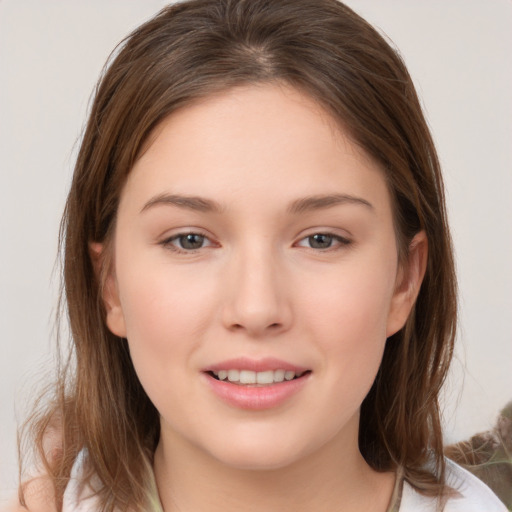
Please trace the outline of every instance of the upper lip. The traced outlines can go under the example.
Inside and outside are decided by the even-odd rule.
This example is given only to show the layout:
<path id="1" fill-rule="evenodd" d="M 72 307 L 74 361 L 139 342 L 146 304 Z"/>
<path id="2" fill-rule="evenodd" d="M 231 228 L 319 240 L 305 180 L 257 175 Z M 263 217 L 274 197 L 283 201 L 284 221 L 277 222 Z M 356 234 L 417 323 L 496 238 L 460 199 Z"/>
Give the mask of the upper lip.
<path id="1" fill-rule="evenodd" d="M 234 358 L 210 365 L 203 369 L 204 372 L 217 372 L 223 370 L 237 369 L 242 370 L 248 370 L 258 372 L 274 370 L 285 370 L 293 371 L 296 373 L 302 373 L 308 370 L 308 368 L 300 366 L 275 358 L 270 357 L 259 359 L 253 359 L 245 357 L 240 357 L 238 358 Z"/>

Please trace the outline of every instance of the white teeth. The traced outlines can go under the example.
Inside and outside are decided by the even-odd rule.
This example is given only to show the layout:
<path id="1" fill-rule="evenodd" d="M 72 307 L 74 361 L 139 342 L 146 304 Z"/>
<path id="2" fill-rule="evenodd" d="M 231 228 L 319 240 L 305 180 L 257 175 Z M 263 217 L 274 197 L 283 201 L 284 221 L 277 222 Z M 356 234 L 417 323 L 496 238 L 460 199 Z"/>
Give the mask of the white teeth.
<path id="1" fill-rule="evenodd" d="M 285 370 L 277 370 L 275 371 L 274 372 L 274 381 L 277 382 L 283 382 L 285 374 Z"/>
<path id="2" fill-rule="evenodd" d="M 229 369 L 231 370 L 221 370 L 212 372 L 220 381 L 228 381 L 233 383 L 246 384 L 270 385 L 270 384 L 283 382 L 284 380 L 289 381 L 296 377 L 300 377 L 302 373 L 297 374 L 293 371 L 281 369 L 258 372 L 247 370 Z"/>
<path id="3" fill-rule="evenodd" d="M 247 370 L 241 370 L 239 376 L 240 374 L 239 380 L 241 384 L 255 384 L 256 382 L 256 372 Z"/>
<path id="4" fill-rule="evenodd" d="M 259 384 L 269 384 L 273 383 L 274 379 L 274 373 L 272 370 L 268 370 L 270 371 L 258 372 L 256 375 L 256 382 Z"/>
<path id="5" fill-rule="evenodd" d="M 227 377 L 230 382 L 238 382 L 239 380 L 240 371 L 238 370 L 228 370 L 228 374 Z"/>

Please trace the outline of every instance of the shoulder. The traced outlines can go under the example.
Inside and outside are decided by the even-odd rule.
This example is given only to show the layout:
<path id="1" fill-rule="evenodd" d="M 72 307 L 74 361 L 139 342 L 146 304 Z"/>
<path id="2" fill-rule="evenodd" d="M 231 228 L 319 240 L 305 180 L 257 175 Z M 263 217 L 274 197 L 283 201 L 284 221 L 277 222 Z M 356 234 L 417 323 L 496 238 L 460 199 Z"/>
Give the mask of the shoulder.
<path id="1" fill-rule="evenodd" d="M 506 507 L 484 483 L 464 469 L 448 459 L 446 461 L 446 483 L 456 491 L 458 492 L 458 496 L 449 498 L 444 507 L 442 512 L 507 512 Z M 406 482 L 404 482 L 400 512 L 432 512 L 436 511 L 437 502 L 436 499 L 423 496 L 417 492 Z"/>
<path id="2" fill-rule="evenodd" d="M 25 506 L 21 505 L 18 499 L 15 499 L 4 508 L 0 510 L 4 512 L 57 512 L 57 508 L 53 486 L 51 479 L 43 476 L 39 476 L 31 479 L 23 484 L 25 504 Z"/>
<path id="3" fill-rule="evenodd" d="M 448 503 L 446 507 L 446 512 L 469 512 L 474 510 L 476 512 L 505 512 L 507 507 L 500 501 L 487 485 L 479 479 L 452 461 L 447 459 L 446 464 L 447 476 L 446 478 L 447 484 L 460 493 L 461 498 L 452 498 Z"/>
<path id="4" fill-rule="evenodd" d="M 78 455 L 75 461 L 71 471 L 70 477 L 63 496 L 62 512 L 90 512 L 102 509 L 97 495 L 98 491 L 102 486 L 97 477 L 93 477 L 84 482 L 84 478 L 86 473 L 87 459 L 87 452 L 84 448 Z"/>
<path id="5" fill-rule="evenodd" d="M 95 490 L 88 484 L 83 484 L 86 462 L 86 453 L 83 449 L 76 458 L 63 496 L 61 512 L 89 512 L 96 511 L 101 509 Z M 0 512 L 57 512 L 57 503 L 52 480 L 46 476 L 39 476 L 30 479 L 23 484 L 23 494 L 25 501 L 25 506 L 22 506 L 17 499 L 8 504 L 6 508 L 0 508 Z M 93 478 L 92 483 L 98 485 L 98 481 Z"/>

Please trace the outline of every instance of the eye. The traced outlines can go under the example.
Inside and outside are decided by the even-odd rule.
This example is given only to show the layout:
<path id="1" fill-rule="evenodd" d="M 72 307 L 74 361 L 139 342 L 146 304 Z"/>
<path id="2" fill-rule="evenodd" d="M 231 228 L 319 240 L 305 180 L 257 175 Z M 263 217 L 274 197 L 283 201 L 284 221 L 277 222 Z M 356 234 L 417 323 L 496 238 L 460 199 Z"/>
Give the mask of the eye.
<path id="1" fill-rule="evenodd" d="M 329 233 L 316 233 L 307 237 L 306 237 L 299 241 L 297 245 L 301 247 L 306 247 L 319 250 L 326 250 L 348 245 L 352 242 L 349 240 L 340 236 Z"/>
<path id="2" fill-rule="evenodd" d="M 205 247 L 208 247 L 213 245 L 211 241 L 204 235 L 199 233 L 189 232 L 191 233 L 181 233 L 173 236 L 163 241 L 162 244 L 163 245 L 177 251 L 185 252 L 189 252 L 201 249 Z"/>

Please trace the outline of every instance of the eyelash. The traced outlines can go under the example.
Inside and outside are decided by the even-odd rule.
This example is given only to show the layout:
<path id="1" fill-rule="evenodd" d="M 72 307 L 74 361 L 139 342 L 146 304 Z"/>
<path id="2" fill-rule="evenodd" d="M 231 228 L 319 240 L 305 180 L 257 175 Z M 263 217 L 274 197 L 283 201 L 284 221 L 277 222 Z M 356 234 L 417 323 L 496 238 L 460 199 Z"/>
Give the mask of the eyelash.
<path id="1" fill-rule="evenodd" d="M 310 243 L 314 237 L 325 237 L 329 238 L 331 243 L 338 242 L 334 247 L 332 244 L 328 247 L 324 248 L 307 247 L 307 248 L 315 251 L 324 252 L 334 251 L 349 246 L 352 242 L 351 240 L 341 236 L 328 232 L 316 232 L 301 239 L 297 245 L 300 247 L 306 247 L 299 244 L 307 239 Z"/>
<path id="2" fill-rule="evenodd" d="M 187 232 L 179 233 L 160 242 L 162 246 L 178 253 L 187 254 L 193 254 L 202 249 L 215 246 L 215 243 L 211 242 L 207 235 L 200 232 L 191 231 Z M 300 247 L 304 247 L 311 250 L 321 252 L 326 252 L 338 250 L 343 247 L 346 247 L 353 243 L 352 241 L 342 236 L 327 232 L 316 232 L 299 240 L 299 242 L 293 245 Z M 186 249 L 182 246 L 180 247 L 173 242 L 179 242 L 190 236 L 201 237 L 205 241 L 209 241 L 208 245 L 192 249 Z M 301 245 L 301 242 L 308 241 L 311 243 L 314 237 L 327 237 L 331 245 L 325 248 L 313 247 Z M 333 242 L 338 242 L 333 248 Z"/>
<path id="3" fill-rule="evenodd" d="M 163 240 L 160 244 L 164 247 L 169 249 L 175 252 L 185 254 L 191 254 L 195 253 L 200 250 L 209 247 L 216 245 L 211 242 L 207 235 L 203 233 L 195 231 L 190 231 L 186 232 L 179 233 Z M 193 249 L 187 249 L 178 246 L 173 243 L 174 242 L 182 240 L 189 236 L 193 236 L 200 237 L 210 242 L 209 245 Z"/>

